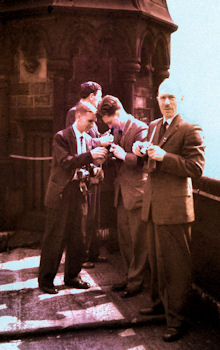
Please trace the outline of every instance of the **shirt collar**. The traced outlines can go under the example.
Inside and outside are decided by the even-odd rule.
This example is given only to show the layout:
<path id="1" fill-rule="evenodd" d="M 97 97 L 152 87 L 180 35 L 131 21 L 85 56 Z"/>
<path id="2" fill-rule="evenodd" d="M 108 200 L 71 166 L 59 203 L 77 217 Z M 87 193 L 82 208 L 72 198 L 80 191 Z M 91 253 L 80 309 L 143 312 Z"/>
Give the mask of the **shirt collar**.
<path id="1" fill-rule="evenodd" d="M 81 133 L 77 128 L 76 126 L 76 122 L 74 122 L 72 126 L 73 129 L 75 133 L 77 139 L 78 137 L 78 140 L 81 136 L 85 137 L 86 133 L 85 132 Z"/>
<path id="2" fill-rule="evenodd" d="M 167 121 L 163 115 L 163 125 L 166 121 L 169 127 L 175 117 L 177 116 L 175 114 L 175 116 L 171 118 L 170 117 Z"/>

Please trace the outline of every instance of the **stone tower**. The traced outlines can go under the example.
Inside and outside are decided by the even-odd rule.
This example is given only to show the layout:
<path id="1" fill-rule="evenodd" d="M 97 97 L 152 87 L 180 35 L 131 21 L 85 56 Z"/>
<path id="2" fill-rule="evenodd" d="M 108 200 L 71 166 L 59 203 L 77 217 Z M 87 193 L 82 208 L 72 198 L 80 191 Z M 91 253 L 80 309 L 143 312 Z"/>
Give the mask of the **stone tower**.
<path id="1" fill-rule="evenodd" d="M 0 47 L 1 51 L 0 64 L 0 143 L 1 150 L 0 167 L 1 174 L 0 185 L 1 226 L 8 229 L 16 227 L 27 229 L 39 229 L 43 228 L 44 208 L 44 195 L 50 168 L 51 142 L 54 132 L 64 127 L 66 112 L 79 99 L 78 90 L 81 82 L 91 80 L 96 81 L 103 86 L 103 93 L 116 95 L 121 100 L 127 111 L 148 123 L 158 111 L 155 102 L 155 97 L 159 83 L 169 75 L 168 71 L 170 63 L 170 34 L 177 29 L 170 16 L 165 0 L 32 0 L 16 1 L 2 0 L 0 4 Z"/>

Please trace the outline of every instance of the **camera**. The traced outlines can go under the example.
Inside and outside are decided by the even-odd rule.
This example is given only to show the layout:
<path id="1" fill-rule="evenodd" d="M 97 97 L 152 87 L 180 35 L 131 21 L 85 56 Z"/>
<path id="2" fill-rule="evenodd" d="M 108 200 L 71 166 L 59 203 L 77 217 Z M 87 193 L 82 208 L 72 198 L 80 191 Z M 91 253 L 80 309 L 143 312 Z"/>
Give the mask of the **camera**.
<path id="1" fill-rule="evenodd" d="M 78 169 L 76 173 L 77 179 L 78 180 L 86 182 L 89 181 L 90 177 L 90 172 L 85 168 L 80 168 L 82 169 Z"/>
<path id="2" fill-rule="evenodd" d="M 91 177 L 95 177 L 97 173 L 97 166 L 93 164 L 89 164 L 91 165 L 85 166 L 81 168 L 76 171 L 76 176 L 77 180 L 85 182 L 89 182 Z"/>

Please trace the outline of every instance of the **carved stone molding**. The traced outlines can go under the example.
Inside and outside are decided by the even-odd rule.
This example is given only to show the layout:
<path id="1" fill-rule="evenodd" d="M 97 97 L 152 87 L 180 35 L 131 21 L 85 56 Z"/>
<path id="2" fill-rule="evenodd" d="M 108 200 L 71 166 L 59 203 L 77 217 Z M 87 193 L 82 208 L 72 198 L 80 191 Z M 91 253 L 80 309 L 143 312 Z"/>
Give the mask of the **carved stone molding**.
<path id="1" fill-rule="evenodd" d="M 126 61 L 120 64 L 120 71 L 122 74 L 123 80 L 129 81 L 131 82 L 135 82 L 136 80 L 136 75 L 140 70 L 140 63 L 134 61 L 130 61 L 126 62 Z"/>

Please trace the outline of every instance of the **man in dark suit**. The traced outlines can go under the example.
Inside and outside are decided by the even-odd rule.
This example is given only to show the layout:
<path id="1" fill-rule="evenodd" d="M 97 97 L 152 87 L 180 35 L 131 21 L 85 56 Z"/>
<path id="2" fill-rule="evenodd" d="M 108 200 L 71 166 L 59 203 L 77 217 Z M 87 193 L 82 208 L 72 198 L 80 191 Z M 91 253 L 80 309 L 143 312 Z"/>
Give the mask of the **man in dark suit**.
<path id="1" fill-rule="evenodd" d="M 100 180 L 97 178 L 92 178 L 90 182 L 89 187 L 87 193 L 87 208 L 83 212 L 85 213 L 82 217 L 82 228 L 83 234 L 85 238 L 86 252 L 85 260 L 82 266 L 85 268 L 91 268 L 95 267 L 94 262 L 105 262 L 107 259 L 99 254 L 99 240 L 97 236 L 98 225 L 98 221 L 100 216 Z M 102 90 L 101 86 L 97 83 L 92 81 L 81 83 L 80 88 L 80 103 L 88 103 L 92 104 L 96 109 L 102 98 Z M 98 127 L 94 121 L 92 128 L 87 133 L 93 138 L 99 138 L 100 143 L 104 146 L 108 144 L 108 139 L 111 140 L 112 136 L 108 134 L 103 137 L 99 134 Z M 75 119 L 76 106 L 74 106 L 67 112 L 66 121 L 66 127 L 68 127 L 74 123 Z"/>
<path id="2" fill-rule="evenodd" d="M 53 157 L 52 166 L 45 199 L 45 204 L 47 208 L 47 214 L 45 232 L 43 239 L 38 281 L 40 289 L 44 292 L 56 295 L 57 291 L 53 283 L 54 279 L 59 267 L 63 251 L 66 250 L 64 277 L 64 282 L 66 286 L 85 289 L 89 288 L 89 284 L 81 280 L 79 275 L 84 257 L 84 252 L 83 239 L 81 231 L 82 205 L 84 188 L 86 184 L 81 179 L 82 170 L 95 161 L 103 161 L 107 151 L 105 147 L 94 147 L 98 144 L 87 133 L 96 120 L 96 110 L 92 105 L 79 103 L 76 107 L 76 119 L 75 123 L 67 128 L 56 133 L 53 140 Z"/>
<path id="3" fill-rule="evenodd" d="M 144 183 L 146 179 L 141 165 L 139 168 L 137 161 L 138 158 L 132 152 L 132 146 L 134 142 L 138 140 L 142 141 L 146 139 L 148 128 L 146 124 L 126 112 L 118 98 L 110 95 L 106 95 L 98 107 L 98 112 L 101 116 L 103 121 L 111 128 L 114 128 L 114 144 L 112 144 L 111 149 L 116 160 L 117 173 L 115 181 L 115 206 L 117 210 L 118 223 L 117 227 L 118 231 L 119 246 L 125 269 L 125 279 L 120 283 L 112 286 L 112 291 L 122 291 L 121 296 L 124 298 L 136 295 L 141 289 L 144 280 L 147 257 L 146 232 L 145 224 L 141 219 L 141 212 L 143 191 Z"/>
<path id="4" fill-rule="evenodd" d="M 151 291 L 152 305 L 139 311 L 146 315 L 165 312 L 167 324 L 167 329 L 163 336 L 164 341 L 175 341 L 184 334 L 191 293 L 191 264 L 190 247 L 191 225 L 194 220 L 194 208 L 192 186 L 192 178 L 201 177 L 204 166 L 204 150 L 202 130 L 199 125 L 192 124 L 184 120 L 177 112 L 177 104 L 180 97 L 177 86 L 168 79 L 160 85 L 157 99 L 163 117 L 152 122 L 149 127 L 147 142 L 143 143 L 137 143 L 133 145 L 133 152 L 140 157 L 145 153 L 146 165 L 149 174 L 146 184 L 143 205 L 143 217 L 147 222 L 147 227 L 149 243 L 149 261 L 151 269 Z"/>

